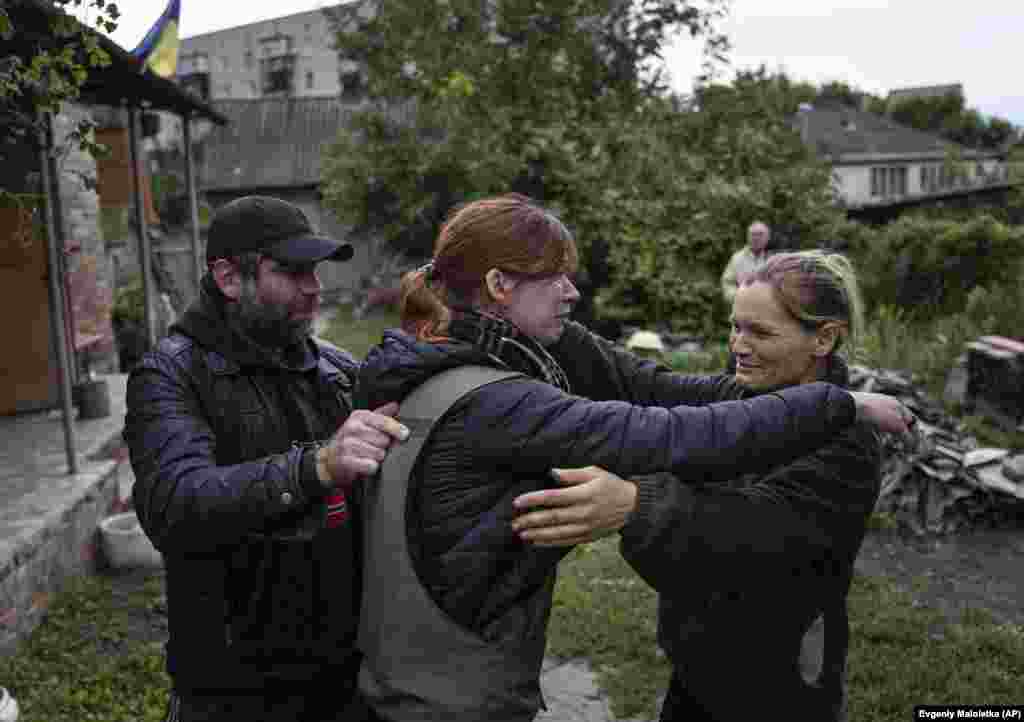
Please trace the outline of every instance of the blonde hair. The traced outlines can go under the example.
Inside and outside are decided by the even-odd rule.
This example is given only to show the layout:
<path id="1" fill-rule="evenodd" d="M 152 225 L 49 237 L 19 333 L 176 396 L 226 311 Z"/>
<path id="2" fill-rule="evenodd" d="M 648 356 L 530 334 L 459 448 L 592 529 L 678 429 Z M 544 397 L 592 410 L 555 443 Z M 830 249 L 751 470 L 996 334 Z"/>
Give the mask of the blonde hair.
<path id="1" fill-rule="evenodd" d="M 402 279 L 401 320 L 404 329 L 422 339 L 436 338 L 444 332 L 452 307 L 472 304 L 486 290 L 485 275 L 493 268 L 525 275 L 539 275 L 561 272 L 574 273 L 578 265 L 578 254 L 572 234 L 555 215 L 526 196 L 512 193 L 475 201 L 454 209 L 442 226 L 435 244 L 432 264 L 406 274 Z"/>
<path id="2" fill-rule="evenodd" d="M 814 330 L 827 322 L 839 322 L 840 331 L 833 354 L 844 348 L 844 356 L 852 360 L 859 354 L 863 327 L 863 305 L 856 272 L 851 262 L 842 254 L 816 250 L 797 252 L 776 254 L 743 279 L 743 286 L 759 281 L 771 285 L 777 298 L 790 315 L 809 330 Z"/>

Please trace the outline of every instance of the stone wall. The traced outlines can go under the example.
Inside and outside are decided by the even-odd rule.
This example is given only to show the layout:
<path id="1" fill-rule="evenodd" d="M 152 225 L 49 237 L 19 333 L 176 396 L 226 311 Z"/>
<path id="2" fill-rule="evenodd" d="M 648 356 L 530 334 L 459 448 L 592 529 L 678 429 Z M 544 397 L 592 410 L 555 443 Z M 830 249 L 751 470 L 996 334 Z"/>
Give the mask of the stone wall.
<path id="1" fill-rule="evenodd" d="M 51 600 L 70 578 L 96 571 L 100 557 L 97 528 L 100 520 L 116 509 L 121 474 L 130 474 L 126 460 L 109 459 L 101 462 L 90 464 L 90 468 L 79 474 L 79 482 L 88 489 L 72 503 L 53 515 L 8 558 L 0 569 L 0 655 L 11 654 L 20 641 L 26 638 L 42 619 Z M 53 500 L 57 507 L 65 501 L 56 491 Z"/>

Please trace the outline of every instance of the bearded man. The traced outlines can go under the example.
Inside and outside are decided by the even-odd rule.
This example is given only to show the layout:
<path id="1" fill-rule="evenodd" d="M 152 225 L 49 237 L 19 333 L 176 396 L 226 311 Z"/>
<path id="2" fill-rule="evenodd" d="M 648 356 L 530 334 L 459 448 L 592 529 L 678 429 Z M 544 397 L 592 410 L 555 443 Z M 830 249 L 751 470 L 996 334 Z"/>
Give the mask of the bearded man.
<path id="1" fill-rule="evenodd" d="M 249 720 L 314 722 L 359 719 L 362 713 L 354 692 L 360 658 L 354 646 L 360 595 L 358 532 L 352 527 L 360 494 L 357 480 L 375 473 L 391 444 L 409 434 L 396 419 L 396 403 L 373 411 L 352 411 L 350 394 L 358 363 L 346 352 L 311 335 L 322 292 L 316 268 L 323 261 L 345 262 L 354 254 L 351 245 L 318 234 L 298 206 L 274 198 L 250 195 L 218 209 L 208 230 L 207 269 L 198 300 L 129 374 L 125 436 L 136 480 L 132 496 L 142 526 L 164 557 L 169 624 L 166 665 L 173 684 L 167 720 Z"/>

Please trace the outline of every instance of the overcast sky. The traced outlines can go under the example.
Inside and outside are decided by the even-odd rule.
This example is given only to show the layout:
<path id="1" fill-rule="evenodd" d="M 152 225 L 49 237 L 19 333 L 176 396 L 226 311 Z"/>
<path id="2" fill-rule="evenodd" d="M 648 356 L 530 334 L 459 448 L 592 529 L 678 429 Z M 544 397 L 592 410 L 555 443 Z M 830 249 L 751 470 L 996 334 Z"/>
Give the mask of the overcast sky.
<path id="1" fill-rule="evenodd" d="M 763 63 L 771 70 L 784 69 L 792 78 L 820 83 L 837 79 L 883 96 L 893 88 L 962 82 L 967 104 L 985 114 L 998 115 L 1024 127 L 1024 14 L 1024 0 L 976 0 L 962 4 L 947 0 L 733 0 L 731 16 L 723 28 L 734 46 L 730 57 L 735 68 L 751 68 Z M 292 0 L 286 3 L 263 0 L 181 0 L 181 33 L 185 37 L 331 5 L 323 0 Z M 128 50 L 135 46 L 164 8 L 167 0 L 121 0 L 119 7 L 124 14 L 113 38 Z M 686 92 L 699 68 L 701 43 L 685 38 L 669 51 L 667 58 L 675 87 Z"/>

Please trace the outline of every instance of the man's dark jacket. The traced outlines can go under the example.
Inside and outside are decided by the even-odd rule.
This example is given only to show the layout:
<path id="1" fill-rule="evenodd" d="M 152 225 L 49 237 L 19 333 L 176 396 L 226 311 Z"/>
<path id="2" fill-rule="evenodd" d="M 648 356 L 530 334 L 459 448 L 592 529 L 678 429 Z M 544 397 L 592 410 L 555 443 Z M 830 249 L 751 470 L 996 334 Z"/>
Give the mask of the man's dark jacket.
<path id="1" fill-rule="evenodd" d="M 513 516 L 512 501 L 519 493 L 551 485 L 547 472 L 552 467 L 597 464 L 624 474 L 667 468 L 695 480 L 720 480 L 796 458 L 805 449 L 820 446 L 834 433 L 851 425 L 855 414 L 851 396 L 831 385 L 815 384 L 755 399 L 697 409 L 678 406 L 699 393 L 685 378 L 650 368 L 622 367 L 632 378 L 618 398 L 596 402 L 526 377 L 487 385 L 461 400 L 435 428 L 410 479 L 409 530 L 414 566 L 434 599 L 454 620 L 492 642 L 511 645 L 544 631 L 549 611 L 555 566 L 566 551 L 523 545 L 509 525 Z M 383 344 L 372 350 L 361 369 L 355 406 L 366 409 L 401 399 L 433 375 L 452 367 L 468 364 L 501 365 L 462 341 L 422 343 L 399 331 L 386 332 Z M 615 392 L 602 346 L 584 328 L 572 324 L 573 335 L 555 349 L 568 374 L 584 383 L 590 365 L 604 369 L 605 393 Z M 596 388 L 580 392 L 602 398 Z"/>
<path id="2" fill-rule="evenodd" d="M 327 525 L 323 490 L 316 474 L 314 441 L 329 439 L 350 412 L 350 392 L 357 365 L 350 355 L 322 341 L 310 339 L 276 355 L 254 343 L 224 316 L 224 299 L 207 276 L 200 299 L 130 373 L 125 434 L 136 479 L 132 497 L 143 528 L 164 556 L 170 631 L 166 660 L 175 688 L 184 693 L 223 693 L 293 686 L 300 695 L 302 686 L 326 675 L 338 691 L 350 683 L 358 663 L 353 652 L 358 610 L 359 578 L 352 510 L 343 511 L 344 523 Z"/>

